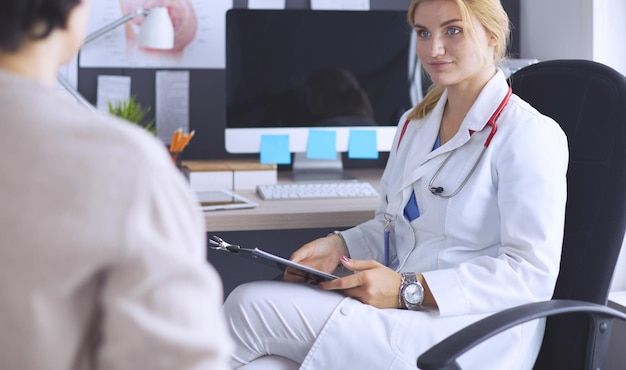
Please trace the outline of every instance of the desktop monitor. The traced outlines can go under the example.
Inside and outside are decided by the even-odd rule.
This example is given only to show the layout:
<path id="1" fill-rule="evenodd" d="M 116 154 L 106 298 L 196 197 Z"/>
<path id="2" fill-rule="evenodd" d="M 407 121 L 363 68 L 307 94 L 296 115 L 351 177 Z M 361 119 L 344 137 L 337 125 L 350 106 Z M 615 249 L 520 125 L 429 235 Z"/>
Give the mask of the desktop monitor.
<path id="1" fill-rule="evenodd" d="M 367 128 L 376 131 L 377 151 L 389 151 L 400 116 L 412 106 L 410 91 L 410 67 L 409 45 L 412 30 L 407 23 L 406 11 L 261 10 L 232 9 L 226 15 L 226 121 L 225 140 L 226 150 L 231 153 L 259 153 L 262 135 L 289 134 L 289 151 L 295 153 L 294 170 L 306 151 L 309 129 L 316 128 L 336 130 L 336 152 L 347 152 L 349 134 L 352 129 Z"/>

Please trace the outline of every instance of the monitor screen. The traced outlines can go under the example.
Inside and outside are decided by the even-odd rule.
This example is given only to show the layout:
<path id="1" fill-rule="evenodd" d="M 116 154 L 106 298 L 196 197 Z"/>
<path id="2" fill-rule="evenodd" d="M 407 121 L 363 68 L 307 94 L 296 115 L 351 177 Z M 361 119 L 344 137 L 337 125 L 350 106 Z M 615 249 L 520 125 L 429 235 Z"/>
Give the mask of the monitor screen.
<path id="1" fill-rule="evenodd" d="M 409 46 L 411 29 L 407 23 L 405 11 L 337 11 L 232 9 L 227 13 L 226 24 L 226 148 L 229 152 L 240 153 L 258 152 L 261 134 L 286 133 L 290 135 L 290 151 L 296 152 L 306 151 L 306 136 L 309 128 L 332 127 L 337 129 L 337 151 L 346 151 L 348 131 L 356 127 L 369 127 L 377 130 L 378 150 L 388 151 L 400 116 L 411 107 L 409 75 Z"/>

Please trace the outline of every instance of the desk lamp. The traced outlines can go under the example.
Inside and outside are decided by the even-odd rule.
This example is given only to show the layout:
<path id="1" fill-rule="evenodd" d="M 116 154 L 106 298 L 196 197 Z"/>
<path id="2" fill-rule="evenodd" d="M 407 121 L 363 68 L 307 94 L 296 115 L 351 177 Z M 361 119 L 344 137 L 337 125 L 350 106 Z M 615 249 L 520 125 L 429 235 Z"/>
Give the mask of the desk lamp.
<path id="1" fill-rule="evenodd" d="M 140 27 L 138 39 L 138 45 L 145 48 L 158 49 L 172 49 L 174 45 L 174 30 L 172 22 L 169 16 L 167 8 L 163 7 L 154 7 L 149 9 L 139 8 L 110 23 L 88 35 L 86 37 L 81 47 L 114 29 L 139 16 L 146 16 Z M 57 79 L 62 86 L 74 97 L 82 104 L 92 111 L 97 109 L 89 102 L 61 75 L 57 73 Z"/>

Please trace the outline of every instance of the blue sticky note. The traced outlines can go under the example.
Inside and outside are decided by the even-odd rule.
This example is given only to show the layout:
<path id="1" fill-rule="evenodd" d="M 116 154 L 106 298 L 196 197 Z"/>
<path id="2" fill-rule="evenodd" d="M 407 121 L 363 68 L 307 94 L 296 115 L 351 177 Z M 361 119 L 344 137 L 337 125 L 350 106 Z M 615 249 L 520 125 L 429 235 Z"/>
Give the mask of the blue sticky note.
<path id="1" fill-rule="evenodd" d="M 377 148 L 376 130 L 350 130 L 348 146 L 348 157 L 356 159 L 377 159 L 379 155 Z"/>
<path id="2" fill-rule="evenodd" d="M 307 158 L 314 159 L 324 159 L 333 160 L 337 158 L 336 143 L 336 132 L 329 130 L 309 130 L 307 145 Z"/>
<path id="3" fill-rule="evenodd" d="M 281 164 L 291 164 L 291 158 L 289 146 L 289 135 L 261 135 L 260 156 L 260 163 Z"/>

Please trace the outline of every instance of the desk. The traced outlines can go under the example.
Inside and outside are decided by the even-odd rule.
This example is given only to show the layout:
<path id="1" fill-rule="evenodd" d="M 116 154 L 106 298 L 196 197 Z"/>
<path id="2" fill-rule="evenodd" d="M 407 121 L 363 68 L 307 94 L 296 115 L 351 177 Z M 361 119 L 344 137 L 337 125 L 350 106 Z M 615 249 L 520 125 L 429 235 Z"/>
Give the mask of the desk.
<path id="1" fill-rule="evenodd" d="M 247 209 L 205 212 L 206 231 L 284 230 L 289 229 L 320 228 L 348 228 L 373 218 L 375 209 L 379 202 L 379 198 L 351 198 L 303 200 L 278 200 L 264 201 L 257 194 L 255 190 L 238 190 L 237 193 L 260 204 L 257 208 Z M 378 189 L 382 169 L 357 169 L 345 171 L 359 180 L 369 182 Z M 279 173 L 279 183 L 287 183 L 292 182 L 291 173 Z"/>

